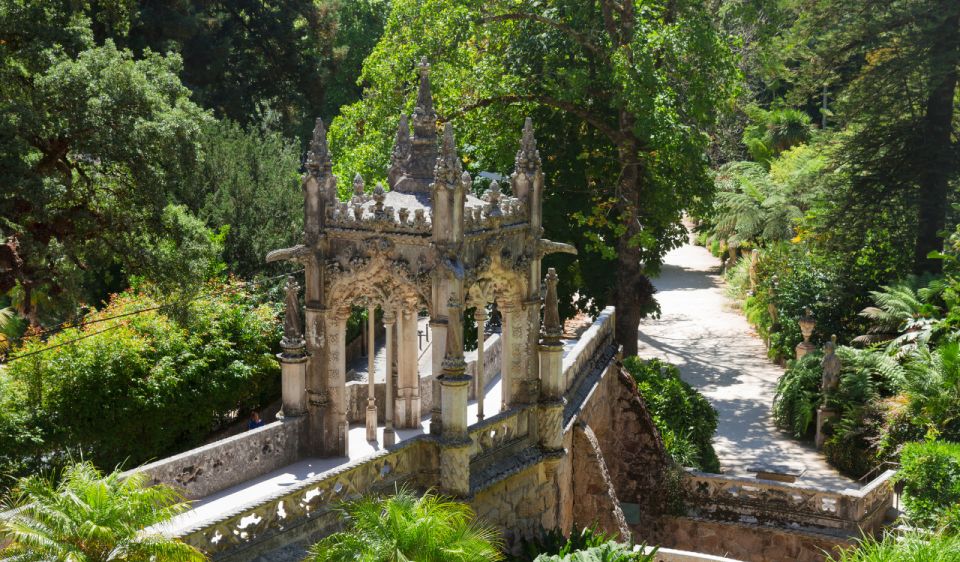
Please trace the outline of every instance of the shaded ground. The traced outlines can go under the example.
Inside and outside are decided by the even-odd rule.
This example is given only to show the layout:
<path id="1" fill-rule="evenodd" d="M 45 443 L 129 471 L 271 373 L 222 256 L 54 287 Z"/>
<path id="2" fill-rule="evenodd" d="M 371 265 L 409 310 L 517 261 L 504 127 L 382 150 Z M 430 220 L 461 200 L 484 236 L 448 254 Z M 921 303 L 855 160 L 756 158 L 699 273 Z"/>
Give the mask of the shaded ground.
<path id="1" fill-rule="evenodd" d="M 858 486 L 828 465 L 821 454 L 810 444 L 798 442 L 772 425 L 771 407 L 777 381 L 784 370 L 768 360 L 765 347 L 742 315 L 733 309 L 723 292 L 723 280 L 719 273 L 720 262 L 703 247 L 687 245 L 668 253 L 661 277 L 655 281 L 662 310 L 662 318 L 643 320 L 638 331 L 640 357 L 663 357 L 679 367 L 682 378 L 703 393 L 719 412 L 719 422 L 714 444 L 724 473 L 753 477 L 756 473 L 748 469 L 759 467 L 805 468 L 806 472 L 798 482 L 838 489 Z"/>

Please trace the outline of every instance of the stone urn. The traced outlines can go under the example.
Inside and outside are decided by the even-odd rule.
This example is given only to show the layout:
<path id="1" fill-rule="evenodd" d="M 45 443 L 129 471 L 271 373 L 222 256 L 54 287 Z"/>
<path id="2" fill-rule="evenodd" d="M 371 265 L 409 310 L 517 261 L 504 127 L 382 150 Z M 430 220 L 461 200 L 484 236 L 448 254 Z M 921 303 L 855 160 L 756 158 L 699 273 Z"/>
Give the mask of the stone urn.
<path id="1" fill-rule="evenodd" d="M 796 359 L 800 359 L 803 356 L 816 350 L 815 345 L 810 342 L 810 338 L 814 330 L 816 323 L 811 310 L 806 308 L 803 316 L 798 321 L 799 326 L 804 340 L 795 347 Z"/>

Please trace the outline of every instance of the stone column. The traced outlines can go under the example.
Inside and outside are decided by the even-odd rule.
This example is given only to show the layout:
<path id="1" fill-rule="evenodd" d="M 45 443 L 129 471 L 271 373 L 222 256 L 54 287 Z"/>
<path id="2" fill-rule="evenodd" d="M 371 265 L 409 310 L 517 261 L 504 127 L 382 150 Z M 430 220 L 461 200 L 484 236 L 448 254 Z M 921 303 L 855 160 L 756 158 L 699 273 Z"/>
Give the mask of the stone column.
<path id="1" fill-rule="evenodd" d="M 314 302 L 308 301 L 305 310 L 305 337 L 307 345 L 306 386 L 308 415 L 305 445 L 305 454 L 312 456 L 325 456 L 327 447 L 326 442 L 327 429 L 329 422 L 327 412 L 329 401 L 327 397 L 326 357 L 328 344 L 325 334 L 327 324 L 326 319 L 327 311 Z"/>
<path id="2" fill-rule="evenodd" d="M 501 370 L 503 393 L 503 405 L 501 411 L 505 410 L 517 405 L 527 404 L 534 398 L 527 394 L 530 388 L 529 373 L 529 356 L 532 351 L 529 347 L 528 343 L 530 327 L 526 312 L 519 302 L 508 302 L 502 304 L 500 308 L 503 315 L 502 348 L 502 357 Z"/>
<path id="3" fill-rule="evenodd" d="M 397 356 L 398 368 L 398 391 L 396 399 L 395 422 L 398 427 L 413 428 L 420 426 L 420 406 L 418 360 L 417 335 L 417 320 L 415 311 L 410 309 L 404 309 L 398 318 L 397 330 L 398 334 Z"/>
<path id="4" fill-rule="evenodd" d="M 346 360 L 345 346 L 346 324 L 350 314 L 350 307 L 329 311 L 328 352 L 328 386 L 329 416 L 333 433 L 328 434 L 329 439 L 328 455 L 333 456 L 348 456 L 349 433 L 349 425 L 346 414 L 347 405 L 346 388 Z"/>
<path id="5" fill-rule="evenodd" d="M 469 452 L 471 442 L 467 432 L 467 408 L 469 383 L 472 377 L 466 374 L 463 353 L 462 324 L 462 303 L 453 295 L 448 303 L 449 315 L 449 322 L 446 336 L 445 357 L 442 364 L 443 376 L 441 383 L 441 407 L 443 419 L 443 429 L 440 454 L 441 486 L 446 492 L 458 496 L 469 496 Z"/>
<path id="6" fill-rule="evenodd" d="M 542 447 L 547 450 L 556 451 L 563 448 L 563 397 L 564 387 L 562 373 L 563 346 L 560 340 L 562 333 L 562 325 L 559 318 L 557 288 L 558 278 L 554 268 L 550 268 L 546 276 L 547 291 L 544 306 L 544 316 L 539 347 L 540 379 L 538 418 L 539 439 Z"/>
<path id="7" fill-rule="evenodd" d="M 295 417 L 304 414 L 306 410 L 306 364 L 308 359 L 299 310 L 299 286 L 291 275 L 287 278 L 286 290 L 284 331 L 284 336 L 281 341 L 282 352 L 276 356 L 281 364 L 282 388 L 282 417 Z"/>
<path id="8" fill-rule="evenodd" d="M 478 342 L 475 378 L 475 395 L 477 403 L 477 421 L 484 420 L 485 374 L 484 354 L 485 338 L 485 325 L 487 318 L 487 313 L 484 303 L 479 303 L 475 309 L 474 318 L 477 325 L 477 342 Z"/>
<path id="9" fill-rule="evenodd" d="M 430 433 L 439 436 L 442 432 L 442 413 L 440 403 L 441 388 L 440 383 L 442 376 L 441 366 L 443 361 L 445 348 L 447 324 L 446 319 L 431 319 L 429 324 L 431 332 L 431 367 L 433 379 L 431 384 L 432 388 Z"/>
<path id="10" fill-rule="evenodd" d="M 375 393 L 375 333 L 376 329 L 375 316 L 376 309 L 375 306 L 368 306 L 366 327 L 367 331 L 368 380 L 368 404 L 366 414 L 366 437 L 368 441 L 377 441 L 377 411 Z"/>
<path id="11" fill-rule="evenodd" d="M 383 312 L 383 321 L 386 333 L 385 366 L 385 417 L 384 446 L 391 446 L 395 444 L 396 440 L 394 429 L 393 394 L 393 362 L 395 342 L 394 341 L 395 333 L 396 315 L 393 310 L 388 309 Z"/>

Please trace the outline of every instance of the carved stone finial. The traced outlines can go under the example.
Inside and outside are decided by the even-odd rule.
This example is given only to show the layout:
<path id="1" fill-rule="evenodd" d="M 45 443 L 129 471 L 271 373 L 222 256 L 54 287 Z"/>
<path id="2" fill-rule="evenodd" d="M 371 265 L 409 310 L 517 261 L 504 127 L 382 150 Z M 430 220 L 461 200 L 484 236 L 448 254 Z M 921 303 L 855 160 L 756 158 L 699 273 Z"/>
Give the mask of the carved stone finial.
<path id="1" fill-rule="evenodd" d="M 549 268 L 545 277 L 546 291 L 544 303 L 544 309 L 542 343 L 547 344 L 558 344 L 563 330 L 559 315 L 559 301 L 557 291 L 558 277 L 554 268 Z"/>
<path id="2" fill-rule="evenodd" d="M 383 205 L 385 198 L 385 190 L 381 182 L 378 182 L 373 191 L 373 199 L 375 203 L 374 216 L 381 219 L 384 215 L 384 209 Z"/>
<path id="3" fill-rule="evenodd" d="M 437 159 L 434 174 L 435 183 L 437 187 L 442 186 L 449 188 L 455 187 L 461 178 L 462 169 L 462 165 L 456 151 L 456 146 L 452 124 L 448 122 L 444 125 L 444 130 L 440 154 Z"/>
<path id="4" fill-rule="evenodd" d="M 360 197 L 364 196 L 364 181 L 361 175 L 358 172 L 353 179 L 353 192 L 355 196 Z"/>
<path id="5" fill-rule="evenodd" d="M 407 164 L 411 154 L 412 145 L 411 141 L 409 124 L 407 115 L 401 114 L 391 157 L 391 162 L 388 171 L 388 181 L 391 189 L 395 189 L 403 176 L 408 175 Z"/>
<path id="6" fill-rule="evenodd" d="M 468 171 L 464 171 L 461 175 L 461 184 L 463 187 L 465 193 L 472 193 L 472 185 L 473 181 L 471 176 Z"/>
<path id="7" fill-rule="evenodd" d="M 311 141 L 309 147 L 306 160 L 306 168 L 311 175 L 318 177 L 330 172 L 332 168 L 332 163 L 326 137 L 327 133 L 321 118 L 317 118 Z"/>
<path id="8" fill-rule="evenodd" d="M 463 353 L 463 330 L 462 305 L 455 295 L 451 295 L 448 304 L 448 318 L 445 347 L 445 355 L 442 364 L 443 376 L 448 377 L 462 376 L 465 371 L 465 363 Z"/>
<path id="9" fill-rule="evenodd" d="M 503 214 L 500 206 L 501 192 L 500 183 L 495 179 L 491 184 L 489 189 L 486 194 L 489 202 L 488 211 L 488 217 L 501 217 Z"/>
<path id="10" fill-rule="evenodd" d="M 515 167 L 516 171 L 523 171 L 532 172 L 541 166 L 541 161 L 534 134 L 532 118 L 526 117 L 521 139 L 520 148 L 517 153 L 515 161 Z"/>
<path id="11" fill-rule="evenodd" d="M 285 303 L 284 334 L 283 343 L 290 346 L 301 344 L 303 337 L 303 333 L 299 310 L 299 286 L 294 277 L 292 275 L 287 277 L 285 288 Z"/>
<path id="12" fill-rule="evenodd" d="M 417 136 L 422 136 L 435 134 L 435 129 L 437 117 L 433 108 L 433 104 L 431 88 L 429 76 L 431 67 L 424 56 L 418 65 L 419 75 L 419 84 L 416 105 L 413 114 L 414 129 Z"/>

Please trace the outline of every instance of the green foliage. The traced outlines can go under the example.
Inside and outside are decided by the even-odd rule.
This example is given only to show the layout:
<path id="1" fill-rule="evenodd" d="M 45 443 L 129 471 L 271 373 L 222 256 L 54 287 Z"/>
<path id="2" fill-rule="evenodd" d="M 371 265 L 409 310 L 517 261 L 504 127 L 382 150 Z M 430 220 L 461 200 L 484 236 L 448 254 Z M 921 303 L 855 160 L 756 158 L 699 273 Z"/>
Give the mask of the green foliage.
<path id="1" fill-rule="evenodd" d="M 889 533 L 878 539 L 868 538 L 860 542 L 856 549 L 845 549 L 830 559 L 837 562 L 960 562 L 960 535 L 932 534 L 914 532 L 904 535 Z"/>
<path id="2" fill-rule="evenodd" d="M 724 277 L 726 282 L 725 291 L 727 296 L 737 303 L 742 303 L 749 296 L 750 288 L 750 267 L 751 259 L 748 255 L 739 259 L 732 267 L 728 267 L 724 273 Z"/>
<path id="3" fill-rule="evenodd" d="M 903 448 L 900 459 L 901 467 L 896 476 L 897 481 L 904 483 L 903 501 L 907 514 L 913 524 L 936 529 L 943 524 L 942 517 L 951 509 L 955 510 L 960 503 L 960 443 L 929 441 L 931 442 L 909 443 Z M 955 526 L 945 530 L 960 535 L 960 527 Z M 950 524 L 955 525 L 959 522 L 954 513 Z"/>
<path id="4" fill-rule="evenodd" d="M 134 474 L 123 478 L 118 471 L 103 475 L 89 461 L 67 466 L 58 482 L 37 475 L 21 479 L 12 493 L 7 507 L 18 510 L 0 520 L 0 542 L 11 541 L 6 547 L 0 549 L 0 559 L 14 561 L 71 560 L 87 562 L 140 562 L 146 560 L 160 560 L 172 562 L 199 562 L 207 559 L 200 552 L 188 545 L 155 532 L 144 532 L 145 528 L 164 521 L 188 509 L 188 504 L 172 489 L 164 485 L 148 486 L 146 474 Z"/>
<path id="5" fill-rule="evenodd" d="M 557 555 L 563 557 L 574 552 L 604 545 L 612 540 L 612 536 L 600 530 L 595 525 L 578 530 L 574 527 L 566 537 L 560 529 L 554 529 L 542 533 L 533 540 L 521 539 L 521 549 L 525 555 L 514 559 L 527 561 L 536 559 L 542 555 L 547 556 Z"/>
<path id="6" fill-rule="evenodd" d="M 495 529 L 476 524 L 474 520 L 475 514 L 469 506 L 429 492 L 419 497 L 409 489 L 399 489 L 395 495 L 384 498 L 366 497 L 345 504 L 342 509 L 348 525 L 347 529 L 324 538 L 310 549 L 309 562 L 342 561 L 360 560 L 367 562 L 414 560 L 429 562 L 456 561 L 463 562 L 477 562 L 501 560 L 503 556 L 499 550 L 500 540 Z"/>
<path id="7" fill-rule="evenodd" d="M 610 541 L 596 546 L 592 546 L 565 554 L 541 555 L 534 559 L 534 562 L 651 562 L 655 560 L 655 551 L 647 554 L 643 549 L 635 550 L 632 546 Z"/>
<path id="8" fill-rule="evenodd" d="M 778 381 L 772 409 L 773 418 L 778 427 L 789 430 L 797 437 L 809 437 L 815 429 L 816 410 L 822 403 L 822 394 L 820 390 L 822 374 L 821 362 L 823 354 L 811 353 L 789 363 L 786 371 Z"/>
<path id="9" fill-rule="evenodd" d="M 903 389 L 909 400 L 908 408 L 913 417 L 913 424 L 925 429 L 927 433 L 951 441 L 960 442 L 960 343 L 954 341 L 944 343 L 933 350 L 926 346 L 920 346 L 914 354 L 909 357 L 905 365 L 905 380 Z"/>
<path id="10" fill-rule="evenodd" d="M 680 378 L 679 370 L 671 364 L 655 359 L 645 361 L 635 357 L 628 357 L 623 364 L 637 382 L 639 390 L 672 458 L 679 464 L 714 473 L 719 473 L 719 462 L 711 442 L 717 426 L 717 412 L 701 394 Z"/>
<path id="11" fill-rule="evenodd" d="M 211 283 L 200 297 L 182 305 L 187 310 L 178 323 L 157 300 L 141 293 L 129 292 L 114 296 L 107 307 L 86 317 L 84 326 L 66 329 L 45 339 L 31 338 L 12 354 L 15 358 L 0 374 L 0 384 L 7 391 L 0 395 L 0 458 L 8 463 L 2 470 L 56 466 L 69 456 L 81 456 L 101 466 L 134 465 L 198 445 L 214 429 L 253 408 L 259 408 L 278 395 L 279 370 L 273 354 L 279 335 L 273 306 L 253 306 L 252 297 L 241 284 Z M 63 346 L 47 352 L 28 355 L 52 346 Z"/>
<path id="12" fill-rule="evenodd" d="M 180 196 L 212 228 L 229 227 L 224 240 L 223 256 L 231 272 L 246 277 L 265 271 L 264 258 L 270 250 L 293 246 L 298 241 L 303 225 L 303 197 L 300 187 L 300 152 L 298 144 L 284 138 L 277 132 L 263 132 L 251 127 L 244 128 L 232 121 L 209 122 L 202 130 L 203 159 L 192 172 L 188 191 Z"/>
<path id="13" fill-rule="evenodd" d="M 809 116 L 801 111 L 788 107 L 765 110 L 757 106 L 749 106 L 745 108 L 750 124 L 744 129 L 743 142 L 753 160 L 760 163 L 769 168 L 772 160 L 790 148 L 806 143 L 810 139 L 811 133 L 811 121 Z"/>

